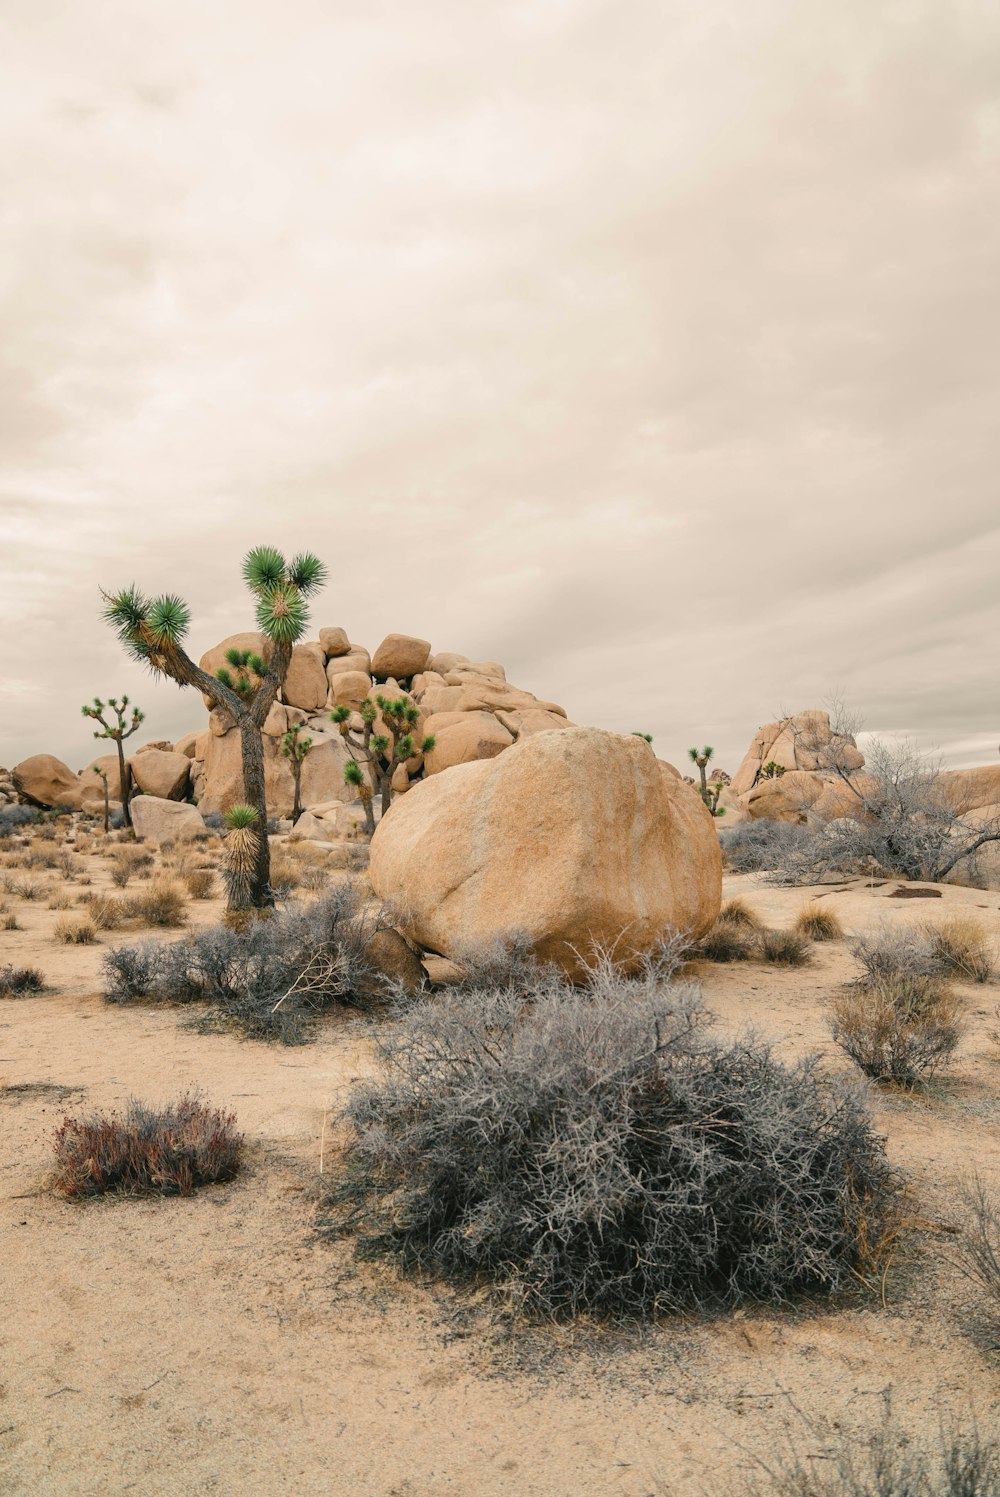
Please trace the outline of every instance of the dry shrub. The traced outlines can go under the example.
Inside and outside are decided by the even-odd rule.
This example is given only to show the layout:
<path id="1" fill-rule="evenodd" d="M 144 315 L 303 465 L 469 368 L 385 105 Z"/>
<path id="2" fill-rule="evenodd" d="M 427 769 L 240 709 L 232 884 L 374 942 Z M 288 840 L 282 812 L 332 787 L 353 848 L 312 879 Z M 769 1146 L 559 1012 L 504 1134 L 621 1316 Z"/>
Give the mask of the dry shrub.
<path id="1" fill-rule="evenodd" d="M 740 1497 L 1000 1497 L 1000 1445 L 995 1439 L 982 1437 L 974 1426 L 971 1430 L 941 1427 L 933 1449 L 893 1423 L 890 1412 L 877 1426 L 837 1428 L 834 1435 L 808 1421 L 804 1434 L 808 1447 L 804 1454 L 793 1439 L 787 1456 L 755 1460 L 759 1472 L 740 1489 Z M 735 1491 L 731 1485 L 726 1488 L 727 1497 Z"/>
<path id="2" fill-rule="evenodd" d="M 693 954 L 706 960 L 721 963 L 749 960 L 754 953 L 754 933 L 742 926 L 720 919 L 695 947 Z"/>
<path id="3" fill-rule="evenodd" d="M 66 944 L 77 944 L 82 945 L 93 944 L 96 940 L 96 929 L 95 924 L 88 920 L 72 919 L 64 917 L 56 922 L 53 933 L 55 940 Z"/>
<path id="4" fill-rule="evenodd" d="M 122 862 L 116 861 L 111 870 L 110 875 L 111 880 L 114 885 L 119 888 L 125 888 L 128 884 L 132 875 L 132 869 L 128 862 Z"/>
<path id="5" fill-rule="evenodd" d="M 950 1061 L 963 1032 L 959 1001 L 938 975 L 898 974 L 860 983 L 832 1005 L 832 1034 L 835 1041 L 872 1080 L 910 1087 L 928 1078 Z"/>
<path id="6" fill-rule="evenodd" d="M 818 942 L 834 941 L 843 937 L 844 931 L 839 920 L 833 911 L 813 901 L 806 905 L 797 917 L 794 929 L 807 940 Z"/>
<path id="7" fill-rule="evenodd" d="M 177 943 L 149 942 L 108 952 L 104 958 L 105 1000 L 114 1003 L 147 1002 L 208 1003 L 214 1017 L 246 1037 L 278 1040 L 292 1045 L 308 1041 L 316 1013 L 337 1005 L 371 1010 L 384 995 L 364 953 L 372 936 L 392 923 L 384 907 L 366 905 L 364 891 L 345 882 L 305 908 L 291 908 L 268 919 L 250 918 L 239 929 L 226 925 L 196 933 Z"/>
<path id="8" fill-rule="evenodd" d="M 279 852 L 272 857 L 270 868 L 270 883 L 276 894 L 284 896 L 303 885 L 303 873 L 298 863 L 285 854 Z"/>
<path id="9" fill-rule="evenodd" d="M 931 956 L 941 970 L 961 980 L 978 983 L 987 983 L 994 974 L 994 955 L 990 939 L 979 921 L 973 917 L 955 915 L 938 922 L 926 922 L 920 931 L 929 944 Z"/>
<path id="10" fill-rule="evenodd" d="M 963 1200 L 969 1214 L 968 1221 L 959 1243 L 959 1262 L 963 1270 L 986 1294 L 996 1312 L 1000 1314 L 1000 1203 L 988 1193 L 978 1176 L 963 1192 Z"/>
<path id="11" fill-rule="evenodd" d="M 82 1121 L 66 1117 L 54 1136 L 55 1169 L 54 1188 L 70 1199 L 112 1192 L 189 1195 L 197 1186 L 231 1180 L 241 1167 L 244 1137 L 235 1130 L 236 1114 L 215 1110 L 194 1097 L 184 1095 L 178 1101 L 156 1109 L 130 1098 L 124 1116 L 95 1114 Z"/>
<path id="12" fill-rule="evenodd" d="M 44 894 L 46 886 L 39 881 L 27 878 L 22 878 L 14 882 L 11 892 L 23 899 L 30 902 L 37 900 Z"/>
<path id="13" fill-rule="evenodd" d="M 762 961 L 774 964 L 794 966 L 802 966 L 810 960 L 810 943 L 798 929 L 782 930 L 764 929 L 758 933 L 755 944 L 756 951 Z"/>
<path id="14" fill-rule="evenodd" d="M 185 883 L 191 897 L 198 900 L 204 900 L 212 897 L 215 885 L 215 877 L 213 871 L 208 869 L 195 869 L 185 875 Z"/>
<path id="15" fill-rule="evenodd" d="M 520 985 L 448 992 L 433 1004 L 417 1004 L 376 1035 L 379 1078 L 358 1088 L 345 1111 L 351 1130 L 342 1174 L 327 1198 L 329 1230 L 357 1234 L 360 1251 L 389 1251 L 407 1265 L 462 1278 L 484 1275 L 496 1281 L 514 1309 L 547 1316 L 584 1312 L 627 1319 L 687 1308 L 761 1300 L 787 1303 L 800 1293 L 836 1291 L 869 1271 L 868 1244 L 884 1244 L 895 1229 L 897 1184 L 856 1087 L 822 1077 L 813 1059 L 787 1067 L 754 1038 L 713 1045 L 704 1034 L 705 1012 L 692 984 L 667 986 L 653 967 L 637 979 L 623 978 L 604 963 L 586 989 L 574 991 L 549 973 L 527 991 Z"/>
<path id="16" fill-rule="evenodd" d="M 22 929 L 14 912 L 10 912 L 3 917 L 2 922 L 2 928 L 7 931 L 17 931 Z"/>
<path id="17" fill-rule="evenodd" d="M 63 893 L 59 893 L 52 896 L 47 902 L 47 908 L 52 911 L 65 911 L 71 907 L 71 902 L 68 896 Z"/>
<path id="18" fill-rule="evenodd" d="M 722 905 L 718 918 L 718 922 L 747 930 L 760 930 L 763 926 L 763 922 L 756 912 L 740 898 L 732 898 Z"/>
<path id="19" fill-rule="evenodd" d="M 0 968 L 0 998 L 15 998 L 40 992 L 44 985 L 43 974 L 37 969 L 28 967 L 22 968 L 7 965 Z"/>
<path id="20" fill-rule="evenodd" d="M 186 924 L 185 891 L 175 881 L 158 878 L 151 882 L 149 888 L 140 894 L 132 895 L 123 901 L 125 916 L 130 923 L 165 928 L 176 928 Z"/>
<path id="21" fill-rule="evenodd" d="M 97 929 L 104 931 L 117 929 L 123 924 L 124 916 L 121 900 L 111 895 L 96 893 L 85 897 L 84 904 L 91 919 Z"/>

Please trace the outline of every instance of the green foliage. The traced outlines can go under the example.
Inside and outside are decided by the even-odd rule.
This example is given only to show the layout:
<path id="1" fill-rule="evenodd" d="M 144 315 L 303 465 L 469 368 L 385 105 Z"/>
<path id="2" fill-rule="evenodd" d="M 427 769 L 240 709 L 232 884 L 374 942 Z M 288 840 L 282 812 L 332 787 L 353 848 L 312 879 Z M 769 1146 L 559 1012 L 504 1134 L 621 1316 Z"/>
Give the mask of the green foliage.
<path id="1" fill-rule="evenodd" d="M 786 772 L 785 767 L 773 760 L 763 766 L 758 775 L 758 779 L 764 779 L 781 778 Z"/>
<path id="2" fill-rule="evenodd" d="M 302 724 L 294 724 L 282 737 L 282 753 L 300 766 L 308 755 L 313 745 L 313 737 L 301 737 Z"/>
<path id="3" fill-rule="evenodd" d="M 190 610 L 178 596 L 167 594 L 159 597 L 152 602 L 147 611 L 145 626 L 152 643 L 158 646 L 179 644 L 185 638 L 190 622 Z"/>
<path id="4" fill-rule="evenodd" d="M 125 717 L 129 704 L 129 699 L 126 694 L 119 699 L 111 697 L 106 705 L 100 698 L 95 696 L 93 705 L 85 704 L 82 708 L 82 715 L 99 723 L 102 727 L 94 730 L 94 737 L 113 740 L 120 742 L 134 733 L 144 720 L 145 714 L 137 708 L 133 708 L 129 726 L 125 726 Z M 109 711 L 114 714 L 115 721 L 110 723 L 104 714 Z"/>
<path id="5" fill-rule="evenodd" d="M 245 582 L 257 596 L 256 619 L 258 628 L 276 643 L 295 643 L 304 632 L 308 614 L 304 598 L 325 582 L 326 569 L 322 562 L 311 553 L 299 553 L 289 566 L 281 552 L 271 546 L 262 546 L 250 551 L 244 559 L 243 574 Z"/>
<path id="6" fill-rule="evenodd" d="M 642 739 L 651 745 L 653 742 L 653 735 L 639 731 L 634 731 L 631 735 Z"/>
<path id="7" fill-rule="evenodd" d="M 238 830 L 255 826 L 259 820 L 259 815 L 255 807 L 244 804 L 234 804 L 223 815 L 224 824 L 231 830 Z"/>
<path id="8" fill-rule="evenodd" d="M 345 765 L 343 773 L 345 782 L 350 785 L 356 787 L 360 787 L 365 783 L 363 774 L 360 766 L 356 760 L 350 758 Z"/>

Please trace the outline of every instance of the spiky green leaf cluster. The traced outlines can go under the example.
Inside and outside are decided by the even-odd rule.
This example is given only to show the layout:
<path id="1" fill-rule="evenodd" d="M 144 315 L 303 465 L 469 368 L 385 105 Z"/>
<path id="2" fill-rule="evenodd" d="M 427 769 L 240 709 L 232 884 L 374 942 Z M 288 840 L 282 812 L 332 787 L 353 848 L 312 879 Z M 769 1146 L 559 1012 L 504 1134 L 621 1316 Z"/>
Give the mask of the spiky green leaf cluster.
<path id="1" fill-rule="evenodd" d="M 345 765 L 343 773 L 345 782 L 350 785 L 359 786 L 363 784 L 363 775 L 360 765 L 353 759 L 349 759 Z"/>
<path id="2" fill-rule="evenodd" d="M 653 735 L 639 731 L 635 731 L 630 735 L 641 738 L 649 744 L 653 744 Z"/>
<path id="3" fill-rule="evenodd" d="M 267 586 L 261 593 L 256 606 L 256 620 L 258 628 L 277 644 L 293 643 L 304 634 L 309 612 L 301 595 L 291 584 Z"/>
<path id="4" fill-rule="evenodd" d="M 256 826 L 259 820 L 259 816 L 256 808 L 246 804 L 237 803 L 230 807 L 223 815 L 223 821 L 230 830 L 239 830 Z"/>
<path id="5" fill-rule="evenodd" d="M 186 635 L 190 622 L 190 610 L 179 596 L 167 594 L 154 599 L 147 611 L 145 626 L 150 642 L 158 648 L 180 645 Z"/>
<path id="6" fill-rule="evenodd" d="M 327 576 L 327 569 L 321 560 L 312 553 L 302 552 L 294 557 L 288 568 L 287 576 L 289 581 L 302 595 L 307 596 L 323 585 Z"/>
<path id="7" fill-rule="evenodd" d="M 243 577 L 247 585 L 254 591 L 261 591 L 280 584 L 285 576 L 286 564 L 284 556 L 276 548 L 265 545 L 251 549 L 244 558 L 242 566 Z"/>
<path id="8" fill-rule="evenodd" d="M 347 706 L 342 705 L 330 712 L 329 717 L 332 722 L 338 725 L 348 721 L 351 715 L 350 710 Z"/>
<path id="9" fill-rule="evenodd" d="M 428 735 L 423 738 L 420 748 L 421 753 L 426 754 L 431 752 L 436 745 L 436 737 L 433 735 Z"/>

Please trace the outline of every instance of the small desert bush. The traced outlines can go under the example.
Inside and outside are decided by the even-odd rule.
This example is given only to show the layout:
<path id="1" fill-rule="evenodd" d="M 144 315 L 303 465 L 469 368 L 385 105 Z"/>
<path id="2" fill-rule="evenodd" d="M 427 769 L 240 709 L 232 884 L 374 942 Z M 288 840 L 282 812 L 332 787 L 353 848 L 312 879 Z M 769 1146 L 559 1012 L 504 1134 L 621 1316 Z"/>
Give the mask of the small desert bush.
<path id="1" fill-rule="evenodd" d="M 223 926 L 196 933 L 177 943 L 147 943 L 110 952 L 104 958 L 105 1000 L 113 1003 L 164 1002 L 209 1004 L 214 1017 L 247 1037 L 302 1044 L 310 1037 L 312 1019 L 322 1010 L 338 1005 L 370 1010 L 385 993 L 364 954 L 371 936 L 388 924 L 387 911 L 365 905 L 364 893 L 345 882 L 311 905 L 288 910 L 269 919 L 248 921 L 242 930 Z"/>
<path id="2" fill-rule="evenodd" d="M 620 976 L 606 961 L 581 991 L 547 973 L 534 991 L 513 985 L 447 992 L 433 1004 L 415 1004 L 376 1034 L 379 1078 L 358 1088 L 345 1111 L 349 1131 L 342 1174 L 327 1197 L 329 1231 L 355 1233 L 360 1251 L 390 1252 L 407 1265 L 459 1278 L 492 1278 L 515 1310 L 548 1316 L 582 1312 L 627 1319 L 688 1308 L 755 1301 L 788 1302 L 802 1293 L 831 1293 L 867 1274 L 895 1228 L 897 1186 L 858 1089 L 822 1077 L 813 1059 L 787 1067 L 754 1038 L 714 1044 L 705 1035 L 706 1015 L 693 984 L 665 985 L 654 964 L 636 980 Z"/>
<path id="3" fill-rule="evenodd" d="M 113 884 L 119 888 L 125 888 L 129 882 L 133 871 L 130 865 L 126 862 L 116 862 L 110 872 L 110 877 Z"/>
<path id="4" fill-rule="evenodd" d="M 183 1096 L 176 1102 L 156 1108 L 131 1098 L 123 1116 L 95 1114 L 83 1120 L 65 1118 L 54 1138 L 55 1167 L 54 1188 L 71 1199 L 113 1192 L 188 1195 L 198 1186 L 231 1180 L 240 1168 L 245 1140 L 235 1129 L 236 1115 L 212 1108 L 193 1096 Z"/>
<path id="5" fill-rule="evenodd" d="M 215 883 L 214 873 L 209 869 L 196 869 L 187 873 L 184 880 L 189 894 L 193 899 L 202 900 L 210 898 L 213 894 Z"/>
<path id="6" fill-rule="evenodd" d="M 22 878 L 14 882 L 12 892 L 26 901 L 32 902 L 38 899 L 44 894 L 46 886 L 39 881 L 28 878 Z"/>
<path id="7" fill-rule="evenodd" d="M 851 942 L 850 951 L 862 968 L 859 980 L 862 984 L 873 984 L 880 981 L 916 977 L 940 976 L 940 967 L 932 952 L 930 945 L 920 930 L 909 927 L 895 927 L 883 922 L 870 931 L 860 934 Z"/>
<path id="8" fill-rule="evenodd" d="M 276 894 L 285 896 L 301 886 L 303 882 L 303 871 L 293 859 L 281 853 L 277 853 L 271 858 L 270 875 L 270 883 Z"/>
<path id="9" fill-rule="evenodd" d="M 109 894 L 95 893 L 85 897 L 83 903 L 96 928 L 103 931 L 118 929 L 124 922 L 124 913 L 121 900 Z"/>
<path id="10" fill-rule="evenodd" d="M 8 837 L 13 833 L 18 832 L 38 821 L 38 811 L 31 807 L 17 804 L 0 806 L 0 840 Z"/>
<path id="11" fill-rule="evenodd" d="M 152 881 L 147 889 L 140 893 L 129 896 L 122 901 L 125 918 L 129 923 L 165 928 L 176 928 L 186 924 L 185 891 L 175 881 L 159 878 Z"/>
<path id="12" fill-rule="evenodd" d="M 886 1417 L 873 1428 L 848 1427 L 839 1430 L 832 1440 L 819 1427 L 807 1430 L 809 1453 L 804 1454 L 793 1444 L 787 1456 L 757 1460 L 758 1474 L 741 1487 L 739 1497 L 1000 1497 L 1000 1443 L 977 1432 L 942 1428 L 934 1447 L 929 1448 Z M 735 1491 L 731 1485 L 726 1488 L 727 1497 Z M 823 1451 L 819 1459 L 814 1452 L 818 1446 Z"/>
<path id="13" fill-rule="evenodd" d="M 741 823 L 729 828 L 720 829 L 719 835 L 725 863 L 733 871 L 739 873 L 765 873 L 775 882 L 798 882 L 798 864 L 815 841 L 815 833 L 805 826 L 762 819 Z"/>
<path id="14" fill-rule="evenodd" d="M 90 920 L 72 919 L 64 917 L 56 922 L 53 934 L 56 941 L 68 944 L 93 944 L 97 938 L 95 925 Z"/>
<path id="15" fill-rule="evenodd" d="M 963 1200 L 968 1213 L 967 1223 L 959 1242 L 959 1262 L 964 1271 L 986 1295 L 995 1313 L 1000 1314 L 1000 1202 L 987 1191 L 981 1179 L 977 1179 L 963 1191 Z"/>
<path id="16" fill-rule="evenodd" d="M 815 902 L 811 902 L 805 906 L 796 919 L 794 930 L 808 940 L 818 942 L 832 941 L 842 938 L 844 933 L 840 922 L 835 913 Z"/>
<path id="17" fill-rule="evenodd" d="M 58 868 L 64 879 L 71 881 L 76 878 L 80 870 L 80 864 L 72 852 L 63 851 L 58 860 Z"/>
<path id="18" fill-rule="evenodd" d="M 12 998 L 40 992 L 44 985 L 43 974 L 37 969 L 28 967 L 18 968 L 11 965 L 0 967 L 0 998 Z"/>
<path id="19" fill-rule="evenodd" d="M 756 953 L 762 961 L 778 965 L 801 966 L 807 963 L 811 957 L 809 940 L 796 929 L 764 929 L 758 933 L 755 943 Z"/>
<path id="20" fill-rule="evenodd" d="M 63 911 L 71 908 L 71 902 L 68 896 L 63 893 L 57 893 L 50 897 L 47 903 L 47 908 L 52 911 Z"/>
<path id="21" fill-rule="evenodd" d="M 755 953 L 755 932 L 741 925 L 720 918 L 696 946 L 694 954 L 706 960 L 721 963 L 749 960 Z"/>
<path id="22" fill-rule="evenodd" d="M 876 1081 L 910 1087 L 928 1079 L 951 1059 L 963 1032 L 959 1001 L 938 975 L 900 974 L 881 976 L 857 985 L 832 1004 L 832 1037 L 867 1076 Z"/>
<path id="23" fill-rule="evenodd" d="M 18 921 L 16 913 L 11 912 L 4 915 L 2 919 L 2 929 L 9 931 L 17 931 L 22 929 Z"/>
<path id="24" fill-rule="evenodd" d="M 736 928 L 751 931 L 763 928 L 763 922 L 757 913 L 740 898 L 732 898 L 722 905 L 718 919 L 720 923 L 729 925 Z"/>
<path id="25" fill-rule="evenodd" d="M 964 982 L 987 983 L 994 974 L 994 955 L 989 937 L 978 920 L 966 916 L 956 915 L 938 922 L 927 922 L 922 928 L 922 935 L 929 944 L 931 956 L 941 970 Z"/>

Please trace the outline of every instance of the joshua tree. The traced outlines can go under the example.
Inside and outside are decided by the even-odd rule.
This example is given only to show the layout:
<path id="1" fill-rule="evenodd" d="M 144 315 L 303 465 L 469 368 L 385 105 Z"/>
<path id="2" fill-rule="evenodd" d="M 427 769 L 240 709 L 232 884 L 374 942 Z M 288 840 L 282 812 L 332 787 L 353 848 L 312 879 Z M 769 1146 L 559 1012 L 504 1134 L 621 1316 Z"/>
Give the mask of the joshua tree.
<path id="1" fill-rule="evenodd" d="M 698 768 L 700 777 L 699 793 L 704 803 L 714 817 L 725 815 L 725 810 L 717 807 L 724 786 L 723 782 L 714 782 L 710 785 L 707 780 L 706 769 L 715 752 L 712 746 L 706 746 L 699 750 L 693 747 L 688 752 L 690 758 Z"/>
<path id="2" fill-rule="evenodd" d="M 436 739 L 431 735 L 424 737 L 418 746 L 412 732 L 419 720 L 419 711 L 407 695 L 392 699 L 378 694 L 374 702 L 368 697 L 357 708 L 362 721 L 361 737 L 350 726 L 351 710 L 345 706 L 338 707 L 329 717 L 337 725 L 354 759 L 366 765 L 372 794 L 380 793 L 382 815 L 391 805 L 393 775 L 397 767 L 409 759 L 422 756 L 434 748 Z M 348 784 L 358 784 L 352 772 L 348 775 L 349 766 L 345 766 L 345 778 Z M 375 732 L 380 717 L 386 732 Z"/>
<path id="3" fill-rule="evenodd" d="M 263 673 L 242 692 L 225 669 L 214 677 L 193 663 L 181 646 L 190 622 L 190 611 L 179 596 L 167 594 L 149 600 L 133 585 L 118 594 L 102 593 L 106 602 L 105 619 L 114 627 L 124 647 L 151 670 L 202 692 L 217 708 L 231 716 L 239 730 L 245 798 L 257 814 L 255 858 L 250 903 L 255 909 L 273 906 L 275 897 L 270 887 L 262 728 L 287 673 L 294 643 L 304 634 L 308 617 L 306 598 L 325 580 L 326 568 L 312 553 L 302 553 L 288 563 L 278 550 L 265 546 L 249 551 L 243 562 L 243 577 L 255 598 L 257 627 L 274 646 Z M 245 665 L 253 674 L 264 661 L 248 655 Z"/>
<path id="4" fill-rule="evenodd" d="M 106 835 L 110 829 L 110 814 L 108 778 L 107 771 L 98 764 L 93 764 L 92 769 L 101 779 L 103 783 L 103 798 L 104 802 L 103 819 L 103 828 Z"/>
<path id="5" fill-rule="evenodd" d="M 755 783 L 763 779 L 781 778 L 785 773 L 785 767 L 781 765 L 776 761 L 771 760 L 758 771 Z"/>
<path id="6" fill-rule="evenodd" d="M 235 678 L 227 668 L 221 668 L 216 671 L 216 679 L 239 695 L 246 704 L 252 701 L 263 681 L 266 674 L 266 666 L 261 656 L 252 651 L 241 651 L 230 647 L 225 657 L 228 664 L 236 673 Z"/>
<path id="7" fill-rule="evenodd" d="M 144 713 L 134 706 L 128 726 L 125 721 L 129 702 L 128 695 L 123 695 L 120 700 L 110 697 L 107 704 L 95 697 L 92 705 L 84 705 L 81 710 L 84 716 L 98 722 L 102 726 L 94 731 L 94 737 L 115 740 L 119 765 L 119 783 L 125 826 L 131 825 L 131 817 L 129 804 L 131 795 L 131 773 L 126 764 L 123 748 L 123 741 L 134 734 L 144 720 Z M 104 714 L 108 708 L 116 720 L 112 723 L 105 718 Z M 105 776 L 105 793 L 107 798 L 108 790 Z"/>
<path id="8" fill-rule="evenodd" d="M 294 793 L 292 813 L 292 822 L 296 822 L 302 813 L 301 794 L 301 782 L 302 766 L 313 745 L 313 739 L 309 737 L 300 737 L 302 724 L 293 724 L 282 738 L 282 752 L 289 759 L 294 785 Z"/>
<path id="9" fill-rule="evenodd" d="M 371 784 L 363 772 L 360 765 L 355 759 L 351 758 L 344 767 L 344 779 L 347 784 L 357 789 L 358 794 L 364 808 L 366 821 L 366 833 L 369 838 L 374 834 L 375 826 L 373 806 L 373 792 Z"/>

